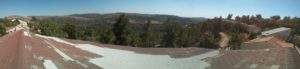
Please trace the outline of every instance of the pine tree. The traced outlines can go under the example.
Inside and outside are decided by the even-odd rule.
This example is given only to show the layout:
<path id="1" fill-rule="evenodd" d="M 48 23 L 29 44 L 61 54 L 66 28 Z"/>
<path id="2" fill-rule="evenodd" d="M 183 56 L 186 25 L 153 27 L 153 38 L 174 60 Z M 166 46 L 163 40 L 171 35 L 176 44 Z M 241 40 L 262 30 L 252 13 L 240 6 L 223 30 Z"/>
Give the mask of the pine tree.
<path id="1" fill-rule="evenodd" d="M 78 33 L 77 28 L 78 27 L 72 24 L 67 23 L 67 25 L 66 23 L 63 27 L 63 31 L 67 34 L 67 38 L 73 39 L 77 39 L 78 37 L 77 38 L 78 34 L 77 31 Z"/>
<path id="2" fill-rule="evenodd" d="M 2 36 L 6 34 L 7 34 L 6 31 L 5 27 L 3 23 L 1 23 L 0 26 L 0 36 Z"/>
<path id="3" fill-rule="evenodd" d="M 162 44 L 163 47 L 178 47 L 176 42 L 178 41 L 178 37 L 179 31 L 181 27 L 178 23 L 173 21 L 169 18 L 166 22 L 167 23 L 162 24 L 164 25 L 164 32 L 163 30 L 164 34 Z"/>
<path id="4" fill-rule="evenodd" d="M 114 25 L 113 31 L 116 38 L 114 42 L 115 44 L 122 45 L 129 45 L 130 41 L 130 32 L 128 27 L 129 21 L 129 20 L 126 15 L 127 14 L 121 14 L 119 18 L 118 18 L 116 23 Z"/>
<path id="5" fill-rule="evenodd" d="M 152 21 L 148 20 L 143 29 L 143 33 L 141 35 L 142 42 L 141 46 L 144 47 L 149 47 L 147 48 L 152 47 L 154 47 L 155 43 L 154 44 L 155 39 L 154 38 L 156 37 L 153 37 L 153 31 L 151 29 L 150 24 L 151 26 L 151 22 Z"/>
<path id="6" fill-rule="evenodd" d="M 115 38 L 113 31 L 110 29 L 105 29 L 107 30 L 103 30 L 100 35 L 101 36 L 97 38 L 98 41 L 104 43 L 114 43 L 112 42 L 116 39 Z"/>
<path id="7" fill-rule="evenodd" d="M 37 26 L 39 30 L 40 28 L 40 34 L 50 36 L 63 37 L 63 30 L 55 23 L 51 21 L 44 21 L 38 24 L 40 25 L 38 26 Z"/>
<path id="8" fill-rule="evenodd" d="M 233 15 L 231 14 L 230 13 L 227 17 L 227 20 L 231 20 Z"/>

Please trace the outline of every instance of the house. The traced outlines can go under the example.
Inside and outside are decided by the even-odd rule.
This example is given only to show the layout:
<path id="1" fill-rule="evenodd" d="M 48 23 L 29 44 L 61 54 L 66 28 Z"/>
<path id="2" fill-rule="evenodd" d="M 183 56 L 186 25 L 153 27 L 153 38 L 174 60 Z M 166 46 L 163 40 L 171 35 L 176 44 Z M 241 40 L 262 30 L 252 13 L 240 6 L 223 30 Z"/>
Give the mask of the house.
<path id="1" fill-rule="evenodd" d="M 23 16 L 8 16 L 3 18 L 6 20 L 10 20 L 13 21 L 18 20 L 22 20 L 28 22 L 30 22 L 32 18 L 31 17 Z"/>
<path id="2" fill-rule="evenodd" d="M 16 30 L 16 26 L 11 26 L 9 27 L 5 27 L 6 32 L 9 33 L 17 31 Z"/>
<path id="3" fill-rule="evenodd" d="M 284 47 L 293 48 L 294 45 L 290 43 L 286 42 L 283 40 L 276 38 L 278 37 L 273 36 L 270 36 L 266 37 L 261 37 L 245 42 L 241 44 L 241 48 L 242 50 L 257 49 L 268 49 L 273 48 Z"/>
<path id="4" fill-rule="evenodd" d="M 27 22 L 20 20 L 18 20 L 20 24 L 19 24 L 15 26 L 5 27 L 7 33 L 16 32 L 17 30 L 24 29 L 29 29 L 28 25 L 27 27 Z"/>
<path id="5" fill-rule="evenodd" d="M 260 34 L 263 36 L 274 36 L 284 40 L 287 40 L 289 38 L 291 30 L 290 28 L 282 27 L 274 29 L 266 31 L 265 31 Z"/>

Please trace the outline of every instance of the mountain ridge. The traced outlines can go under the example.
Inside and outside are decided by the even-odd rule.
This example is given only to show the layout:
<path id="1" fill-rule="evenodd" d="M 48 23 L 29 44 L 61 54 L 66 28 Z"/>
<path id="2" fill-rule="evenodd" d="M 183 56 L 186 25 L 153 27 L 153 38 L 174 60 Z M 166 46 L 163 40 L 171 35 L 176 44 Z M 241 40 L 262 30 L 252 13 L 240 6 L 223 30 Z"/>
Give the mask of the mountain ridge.
<path id="1" fill-rule="evenodd" d="M 201 17 L 182 17 L 173 15 L 161 14 L 149 14 L 133 13 L 124 13 L 130 18 L 130 22 L 133 23 L 144 23 L 148 20 L 150 20 L 154 22 L 155 23 L 161 24 L 166 20 L 169 18 L 173 18 L 179 23 L 183 24 L 187 24 L 198 23 L 207 20 L 207 18 Z M 117 19 L 121 13 L 110 13 L 106 14 L 92 13 L 87 13 L 83 14 L 75 14 L 60 16 L 30 16 L 33 17 L 37 17 L 39 19 L 59 19 L 70 19 L 87 20 L 92 20 L 100 22 L 113 23 L 114 23 L 115 19 Z"/>
<path id="2" fill-rule="evenodd" d="M 45 21 L 43 22 L 51 21 L 54 23 L 60 24 L 62 25 L 66 23 L 68 23 L 76 25 L 81 27 L 92 28 L 111 28 L 114 23 L 115 23 L 117 18 L 119 18 L 120 14 L 123 14 L 121 13 L 110 13 L 106 14 L 92 13 L 87 13 L 85 14 L 75 14 L 60 16 L 28 16 L 31 17 L 33 19 L 40 21 Z M 150 14 L 132 13 L 123 13 L 126 14 L 129 19 L 129 21 L 131 24 L 131 25 L 139 28 L 140 27 L 148 21 L 146 20 L 151 20 L 151 21 L 155 28 L 156 27 L 160 27 L 157 25 L 163 24 L 168 18 L 172 18 L 172 19 L 182 25 L 188 25 L 202 22 L 207 20 L 207 18 L 199 17 L 195 18 L 195 17 L 188 18 L 190 17 L 182 17 L 173 15 L 155 14 Z"/>

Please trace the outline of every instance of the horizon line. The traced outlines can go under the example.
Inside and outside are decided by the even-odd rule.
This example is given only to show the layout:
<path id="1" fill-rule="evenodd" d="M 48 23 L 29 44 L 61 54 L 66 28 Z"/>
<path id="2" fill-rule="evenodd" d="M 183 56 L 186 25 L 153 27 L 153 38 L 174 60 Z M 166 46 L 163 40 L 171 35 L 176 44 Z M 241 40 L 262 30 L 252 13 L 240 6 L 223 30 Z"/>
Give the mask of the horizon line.
<path id="1" fill-rule="evenodd" d="M 300 16 L 290 16 L 282 15 L 278 15 L 264 16 L 263 14 L 259 14 L 245 15 L 236 15 L 231 13 L 224 16 L 225 15 L 221 15 L 212 17 L 198 16 L 200 17 L 190 16 L 178 15 L 174 14 L 170 14 L 156 13 L 146 13 L 130 12 L 109 12 L 105 13 L 101 12 L 103 13 L 99 12 L 87 12 L 85 13 L 76 13 L 60 14 L 46 14 L 36 15 L 38 14 L 32 15 L 21 15 L 15 14 L 17 15 L 0 16 L 0 18 L 3 18 L 11 16 L 28 16 L 26 17 L 35 16 L 68 16 L 78 14 L 101 14 L 99 15 L 108 14 L 115 14 L 119 13 L 132 14 L 139 14 L 154 15 L 165 15 L 176 16 L 186 18 L 205 18 L 209 19 L 218 18 L 220 17 L 225 18 L 229 15 L 231 14 L 233 15 L 232 17 L 233 19 L 238 16 L 249 16 L 249 17 L 258 15 L 262 15 L 262 18 L 270 18 L 272 16 L 280 16 L 282 20 L 282 17 L 292 17 L 290 18 L 300 17 Z"/>

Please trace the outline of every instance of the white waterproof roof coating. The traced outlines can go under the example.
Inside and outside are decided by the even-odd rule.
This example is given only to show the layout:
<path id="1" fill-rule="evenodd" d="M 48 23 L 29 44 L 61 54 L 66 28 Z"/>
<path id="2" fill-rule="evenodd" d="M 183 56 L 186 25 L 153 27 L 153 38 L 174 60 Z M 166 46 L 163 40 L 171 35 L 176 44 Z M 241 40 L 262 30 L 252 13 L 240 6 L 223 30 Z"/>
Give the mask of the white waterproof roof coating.
<path id="1" fill-rule="evenodd" d="M 268 35 L 272 34 L 283 31 L 288 30 L 291 28 L 281 27 L 279 28 L 278 28 L 266 31 L 262 32 L 262 35 Z"/>
<path id="2" fill-rule="evenodd" d="M 45 60 L 43 64 L 45 68 L 46 69 L 58 69 L 55 65 L 51 60 Z"/>
<path id="3" fill-rule="evenodd" d="M 204 59 L 207 58 L 211 58 L 218 55 L 220 53 L 217 51 L 211 51 L 203 54 L 185 58 L 172 58 L 167 55 L 156 55 L 140 54 L 130 51 L 121 50 L 113 49 L 102 47 L 100 47 L 88 44 L 77 44 L 76 47 L 86 51 L 91 52 L 102 56 L 104 57 L 90 59 L 89 62 L 93 63 L 98 66 L 104 69 L 205 69 L 205 68 L 210 66 L 209 62 Z"/>

